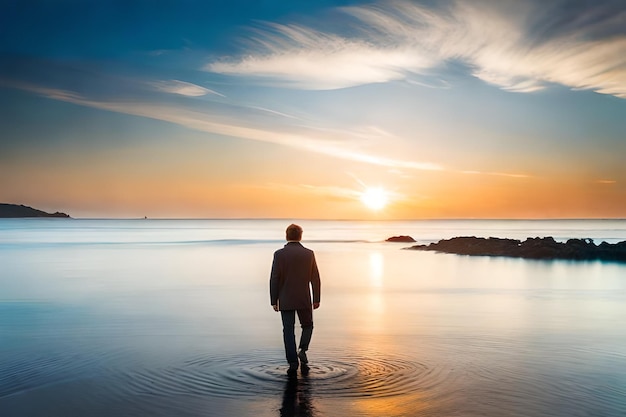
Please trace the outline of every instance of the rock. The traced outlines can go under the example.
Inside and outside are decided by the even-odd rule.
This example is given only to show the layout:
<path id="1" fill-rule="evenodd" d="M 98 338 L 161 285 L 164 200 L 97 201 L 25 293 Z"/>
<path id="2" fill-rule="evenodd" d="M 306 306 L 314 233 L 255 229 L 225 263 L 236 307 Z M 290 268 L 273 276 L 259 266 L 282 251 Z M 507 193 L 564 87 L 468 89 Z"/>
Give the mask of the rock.
<path id="1" fill-rule="evenodd" d="M 534 259 L 604 260 L 626 261 L 626 241 L 613 244 L 603 242 L 596 246 L 592 239 L 570 239 L 564 243 L 557 242 L 553 237 L 543 237 L 529 238 L 524 241 L 489 237 L 488 239 L 471 236 L 472 237 L 457 237 L 450 239 L 446 239 L 427 245 L 416 245 L 406 249 L 433 251 L 457 254 L 479 256 L 501 256 Z"/>
<path id="2" fill-rule="evenodd" d="M 399 242 L 408 243 L 417 242 L 410 236 L 405 235 L 401 235 L 399 236 L 394 236 L 386 239 L 386 242 Z"/>
<path id="3" fill-rule="evenodd" d="M 64 213 L 56 212 L 52 214 L 26 206 L 13 204 L 0 203 L 0 218 L 23 218 L 44 217 L 48 217 L 69 218 L 70 216 Z"/>

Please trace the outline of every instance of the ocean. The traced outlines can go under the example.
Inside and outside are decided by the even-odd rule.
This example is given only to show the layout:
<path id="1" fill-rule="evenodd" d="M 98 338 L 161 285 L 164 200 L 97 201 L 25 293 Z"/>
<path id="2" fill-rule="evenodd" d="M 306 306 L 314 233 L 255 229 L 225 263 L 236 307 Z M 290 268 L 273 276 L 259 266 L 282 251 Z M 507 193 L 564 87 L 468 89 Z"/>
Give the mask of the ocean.
<path id="1" fill-rule="evenodd" d="M 626 220 L 546 220 L 294 221 L 304 228 L 303 244 L 315 251 L 322 281 L 322 301 L 314 316 L 315 328 L 309 354 L 311 373 L 287 378 L 280 317 L 270 306 L 268 290 L 272 253 L 284 245 L 284 229 L 294 220 L 168 220 L 0 219 L 0 413 L 1 417 L 142 416 L 447 416 L 612 417 L 626 414 L 626 263 L 591 261 L 547 261 L 492 257 L 476 257 L 405 250 L 411 244 L 384 242 L 387 237 L 410 234 L 419 244 L 457 236 L 519 238 L 553 236 L 557 241 L 584 237 L 611 243 L 626 240 Z"/>

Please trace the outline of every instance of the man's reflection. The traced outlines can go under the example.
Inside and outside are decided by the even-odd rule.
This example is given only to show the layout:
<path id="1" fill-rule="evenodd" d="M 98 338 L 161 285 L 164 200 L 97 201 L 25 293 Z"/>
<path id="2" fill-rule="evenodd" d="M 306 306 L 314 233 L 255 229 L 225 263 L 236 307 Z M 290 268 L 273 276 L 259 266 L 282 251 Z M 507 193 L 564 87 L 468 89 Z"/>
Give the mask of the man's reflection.
<path id="1" fill-rule="evenodd" d="M 280 417 L 314 417 L 314 408 L 311 403 L 310 394 L 310 387 L 308 377 L 308 372 L 303 369 L 302 372 L 302 377 L 300 381 L 296 375 L 290 376 L 287 380 L 283 397 L 282 406 L 280 409 Z"/>

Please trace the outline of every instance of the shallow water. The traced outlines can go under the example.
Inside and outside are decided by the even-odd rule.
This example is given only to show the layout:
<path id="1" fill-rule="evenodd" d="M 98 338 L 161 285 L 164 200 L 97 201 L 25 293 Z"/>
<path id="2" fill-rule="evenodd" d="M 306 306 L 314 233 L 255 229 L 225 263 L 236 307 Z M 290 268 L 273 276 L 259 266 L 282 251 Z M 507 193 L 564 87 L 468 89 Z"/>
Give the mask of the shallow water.
<path id="1" fill-rule="evenodd" d="M 492 221 L 356 222 L 303 221 L 305 246 L 315 250 L 322 277 L 322 306 L 315 314 L 315 331 L 309 355 L 311 371 L 292 380 L 286 377 L 279 316 L 269 307 L 268 282 L 272 252 L 283 244 L 283 231 L 289 221 L 93 220 L 0 220 L 0 408 L 2 416 L 340 416 L 626 416 L 626 264 L 603 262 L 537 261 L 504 258 L 472 257 L 401 250 L 408 245 L 382 242 L 388 236 L 408 233 L 422 243 L 458 235 L 524 238 L 529 236 L 582 237 L 614 242 L 626 239 L 626 221 Z"/>

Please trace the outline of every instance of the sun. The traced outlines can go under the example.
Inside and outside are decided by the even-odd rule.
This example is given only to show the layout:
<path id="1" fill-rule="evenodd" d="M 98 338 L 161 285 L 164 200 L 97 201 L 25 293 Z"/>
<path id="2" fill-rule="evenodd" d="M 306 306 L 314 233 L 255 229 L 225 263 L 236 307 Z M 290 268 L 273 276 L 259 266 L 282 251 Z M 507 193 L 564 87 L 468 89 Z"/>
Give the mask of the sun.
<path id="1" fill-rule="evenodd" d="M 384 189 L 379 187 L 373 188 L 368 188 L 363 192 L 361 194 L 360 199 L 364 205 L 373 210 L 377 211 L 383 209 L 387 205 L 388 201 L 388 193 Z"/>

